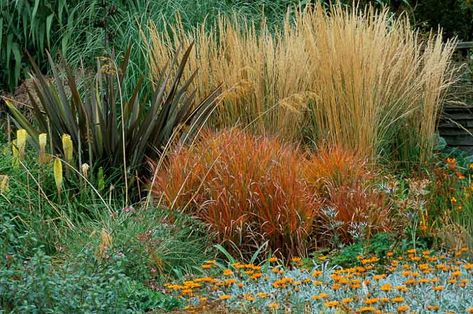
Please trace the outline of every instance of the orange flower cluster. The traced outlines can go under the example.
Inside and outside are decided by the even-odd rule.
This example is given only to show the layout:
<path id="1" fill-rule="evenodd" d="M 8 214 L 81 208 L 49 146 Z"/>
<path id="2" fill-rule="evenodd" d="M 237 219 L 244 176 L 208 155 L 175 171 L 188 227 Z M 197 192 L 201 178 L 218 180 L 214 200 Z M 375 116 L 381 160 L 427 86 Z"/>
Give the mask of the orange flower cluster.
<path id="1" fill-rule="evenodd" d="M 334 313 L 341 310 L 359 313 L 381 313 L 392 312 L 403 313 L 412 311 L 419 312 L 437 311 L 450 312 L 460 306 L 464 311 L 473 313 L 473 300 L 469 297 L 460 297 L 473 295 L 473 264 L 461 259 L 462 254 L 469 253 L 468 249 L 462 248 L 457 252 L 441 255 L 435 255 L 428 251 L 417 252 L 414 248 L 397 257 L 393 252 L 381 258 L 358 256 L 360 265 L 348 268 L 328 269 L 316 264 L 315 269 L 304 268 L 298 257 L 293 260 L 293 266 L 287 268 L 272 257 L 260 265 L 235 263 L 224 269 L 212 268 L 213 275 L 185 281 L 181 284 L 170 284 L 165 287 L 189 302 L 188 310 L 198 312 L 216 302 L 230 309 L 256 309 L 271 312 L 282 309 L 290 310 L 296 300 L 312 311 Z M 458 298 L 450 301 L 452 291 L 457 292 Z M 387 264 L 379 264 L 382 259 Z M 212 264 L 211 260 L 203 265 Z M 287 303 L 289 295 L 292 301 Z"/>

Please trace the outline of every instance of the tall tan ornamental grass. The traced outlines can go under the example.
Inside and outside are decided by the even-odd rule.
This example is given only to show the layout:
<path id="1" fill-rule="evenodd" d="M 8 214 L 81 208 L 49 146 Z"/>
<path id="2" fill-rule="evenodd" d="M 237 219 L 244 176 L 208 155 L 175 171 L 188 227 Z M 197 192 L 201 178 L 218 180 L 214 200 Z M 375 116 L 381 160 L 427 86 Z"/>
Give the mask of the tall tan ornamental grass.
<path id="1" fill-rule="evenodd" d="M 327 11 L 319 5 L 306 7 L 286 19 L 282 30 L 270 30 L 264 23 L 258 27 L 248 22 L 223 17 L 208 31 L 205 25 L 193 32 L 184 32 L 182 25 L 168 26 L 168 30 L 158 30 L 151 24 L 149 44 L 152 78 L 157 78 L 164 65 L 162 61 L 171 58 L 177 42 L 186 45 L 195 40 L 196 46 L 189 59 L 189 66 L 185 69 L 187 78 L 197 67 L 200 73 L 192 83 L 199 97 L 204 97 L 222 81 L 225 89 L 224 100 L 212 121 L 215 127 L 240 125 L 260 134 L 279 134 L 284 138 L 296 141 L 309 140 L 357 151 L 363 155 L 373 159 L 381 155 L 392 155 L 403 147 L 415 152 L 420 160 L 425 160 L 431 155 L 438 116 L 446 89 L 453 81 L 453 69 L 450 62 L 455 43 L 451 40 L 443 44 L 441 35 L 432 34 L 424 40 L 413 30 L 406 17 L 395 17 L 386 10 L 332 7 Z"/>

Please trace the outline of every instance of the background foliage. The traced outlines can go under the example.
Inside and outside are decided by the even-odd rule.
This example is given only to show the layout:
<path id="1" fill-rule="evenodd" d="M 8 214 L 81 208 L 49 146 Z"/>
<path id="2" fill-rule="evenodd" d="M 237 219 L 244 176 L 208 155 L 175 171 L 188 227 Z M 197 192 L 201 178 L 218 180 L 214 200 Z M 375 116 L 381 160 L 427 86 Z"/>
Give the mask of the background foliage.
<path id="1" fill-rule="evenodd" d="M 279 0 L 275 1 L 261 0 L 252 1 L 246 0 L 229 1 L 205 0 L 178 0 L 174 1 L 124 0 L 3 0 L 0 4 L 0 89 L 12 91 L 25 76 L 29 63 L 26 57 L 26 50 L 31 54 L 43 70 L 47 70 L 47 59 L 44 53 L 46 48 L 56 58 L 60 53 L 71 63 L 77 65 L 83 62 L 87 65 L 94 65 L 96 57 L 108 53 L 113 49 L 123 50 L 131 43 L 134 47 L 132 61 L 133 70 L 138 72 L 147 66 L 142 51 L 144 45 L 140 37 L 141 27 L 151 21 L 155 22 L 162 30 L 163 15 L 169 22 L 173 23 L 177 14 L 185 27 L 190 29 L 199 25 L 205 20 L 211 26 L 219 15 L 236 15 L 240 17 L 248 17 L 258 25 L 264 18 L 270 26 L 279 26 L 287 9 L 295 5 L 304 5 L 317 2 L 313 0 Z M 438 23 L 444 28 L 446 36 L 458 35 L 462 40 L 471 40 L 473 35 L 473 3 L 469 0 L 451 0 L 447 1 L 435 0 L 420 1 L 410 0 L 364 0 L 361 4 L 389 5 L 393 11 L 398 12 L 405 10 L 412 16 L 415 23 L 425 30 L 432 28 L 436 29 Z M 347 5 L 352 2 L 343 0 Z"/>

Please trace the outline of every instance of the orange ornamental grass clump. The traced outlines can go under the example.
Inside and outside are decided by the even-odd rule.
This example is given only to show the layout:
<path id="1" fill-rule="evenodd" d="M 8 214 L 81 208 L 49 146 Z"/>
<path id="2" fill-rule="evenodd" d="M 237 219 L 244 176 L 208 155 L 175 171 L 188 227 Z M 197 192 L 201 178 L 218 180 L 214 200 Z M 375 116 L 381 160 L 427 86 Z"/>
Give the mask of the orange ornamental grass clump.
<path id="1" fill-rule="evenodd" d="M 244 249 L 252 249 L 268 240 L 271 250 L 279 250 L 287 256 L 306 253 L 307 248 L 307 239 L 313 231 L 313 224 L 322 204 L 302 176 L 305 158 L 300 150 L 292 146 L 283 144 L 275 138 L 257 137 L 246 134 L 242 131 L 234 129 L 217 133 L 208 133 L 192 147 L 180 147 L 170 154 L 167 165 L 158 170 L 156 182 L 152 188 L 155 196 L 164 200 L 167 206 L 184 210 L 197 216 L 209 224 L 221 242 L 231 241 Z"/>
<path id="2" fill-rule="evenodd" d="M 243 252 L 250 251 L 268 241 L 271 251 L 277 250 L 284 256 L 302 255 L 312 248 L 309 244 L 323 239 L 329 225 L 337 225 L 337 229 L 329 231 L 340 233 L 345 242 L 353 240 L 351 229 L 353 225 L 364 223 L 369 236 L 372 231 L 386 230 L 390 209 L 385 206 L 383 196 L 370 185 L 372 175 L 364 159 L 358 158 L 356 154 L 337 148 L 321 149 L 315 154 L 308 154 L 293 146 L 285 144 L 275 138 L 250 135 L 240 130 L 234 129 L 215 133 L 208 132 L 191 147 L 178 147 L 169 156 L 167 163 L 157 171 L 155 183 L 152 187 L 152 192 L 156 198 L 163 200 L 166 206 L 193 214 L 208 223 L 217 236 L 217 241 L 236 244 Z M 336 214 L 330 217 L 325 213 L 327 208 L 333 208 Z"/>
<path id="3" fill-rule="evenodd" d="M 367 159 L 362 157 L 362 155 L 354 151 L 343 149 L 339 146 L 323 146 L 318 149 L 316 154 L 307 162 L 304 168 L 304 175 L 306 180 L 313 186 L 322 193 L 329 194 L 332 189 L 344 186 L 355 187 L 372 179 L 374 176 L 368 165 Z"/>
<path id="4" fill-rule="evenodd" d="M 336 231 L 344 242 L 350 242 L 353 238 L 353 231 L 359 232 L 362 230 L 352 230 L 363 226 L 364 236 L 369 236 L 376 231 L 386 231 L 390 223 L 390 209 L 385 199 L 385 195 L 374 187 L 373 181 L 376 176 L 368 164 L 368 160 L 358 153 L 334 146 L 323 146 L 307 162 L 304 167 L 304 177 L 313 189 L 323 197 L 326 210 L 322 211 L 321 215 L 322 221 L 321 228 L 337 225 Z"/>
<path id="5" fill-rule="evenodd" d="M 368 185 L 368 186 L 357 185 L 356 187 L 343 186 L 333 189 L 327 201 L 329 208 L 333 208 L 336 214 L 335 218 L 340 223 L 335 231 L 344 242 L 351 242 L 355 236 L 370 237 L 377 232 L 385 231 L 391 231 L 395 226 L 392 221 L 391 210 L 390 206 L 385 198 L 385 194 Z M 331 220 L 332 218 L 324 214 L 323 216 L 324 220 Z"/>

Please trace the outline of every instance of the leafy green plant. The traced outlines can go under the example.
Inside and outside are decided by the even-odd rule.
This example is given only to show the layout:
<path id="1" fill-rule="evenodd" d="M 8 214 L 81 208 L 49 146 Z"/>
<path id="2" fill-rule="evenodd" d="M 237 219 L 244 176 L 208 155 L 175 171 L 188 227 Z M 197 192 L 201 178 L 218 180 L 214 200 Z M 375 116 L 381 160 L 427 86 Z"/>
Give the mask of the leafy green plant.
<path id="1" fill-rule="evenodd" d="M 215 253 L 210 248 L 210 238 L 207 234 L 206 229 L 202 224 L 182 214 L 171 212 L 157 208 L 143 208 L 138 205 L 134 207 L 126 207 L 121 210 L 114 212 L 112 216 L 107 213 L 97 213 L 94 220 L 85 220 L 60 240 L 64 249 L 64 258 L 71 261 L 85 249 L 95 253 L 96 261 L 103 263 L 112 263 L 117 255 L 123 259 L 123 271 L 129 277 L 140 282 L 152 283 L 160 283 L 168 278 L 175 278 L 194 271 L 198 266 Z"/>
<path id="2" fill-rule="evenodd" d="M 39 67 L 33 62 L 34 76 L 34 91 L 29 92 L 34 112 L 35 124 L 29 122 L 21 112 L 7 101 L 9 109 L 18 125 L 27 130 L 33 141 L 38 145 L 38 134 L 45 132 L 50 137 L 53 154 L 63 153 L 62 135 L 70 134 L 73 144 L 78 167 L 86 162 L 90 165 L 101 165 L 107 174 L 112 170 L 122 169 L 124 180 L 144 170 L 145 157 L 156 158 L 170 142 L 180 136 L 183 142 L 192 138 L 216 106 L 220 88 L 215 89 L 201 102 L 195 103 L 193 92 L 187 89 L 197 73 L 181 83 L 182 74 L 192 48 L 192 44 L 185 52 L 181 60 L 173 58 L 165 69 L 155 88 L 149 94 L 142 90 L 142 78 L 138 81 L 130 97 L 125 100 L 123 90 L 130 54 L 130 48 L 125 54 L 122 62 L 117 67 L 112 59 L 107 59 L 100 66 L 93 80 L 80 80 L 72 69 L 66 66 L 62 72 L 49 57 L 50 64 L 54 75 L 54 83 L 50 82 L 40 71 Z M 33 94 L 37 95 L 39 101 L 35 100 Z M 67 84 L 62 80 L 64 74 Z"/>
<path id="3" fill-rule="evenodd" d="M 66 0 L 57 1 L 53 7 L 49 1 L 43 1 L 19 0 L 15 1 L 7 0 L 0 3 L 0 45 L 3 49 L 0 49 L 0 87 L 5 84 L 12 89 L 18 83 L 24 61 L 23 50 L 36 50 L 32 53 L 42 54 L 46 48 L 50 48 L 54 30 L 66 24 L 65 15 L 67 9 Z"/>
<path id="4" fill-rule="evenodd" d="M 58 267 L 54 265 L 51 258 L 38 249 L 31 259 L 21 259 L 13 260 L 8 267 L 3 267 L 0 271 L 0 309 L 15 312 L 75 312 L 128 313 L 145 312 L 151 310 L 171 310 L 179 305 L 180 301 L 172 296 L 166 296 L 132 280 L 123 273 L 123 259 L 115 258 L 112 264 L 99 264 L 92 262 L 93 254 L 88 251 L 77 257 L 76 263 L 69 263 Z"/>

